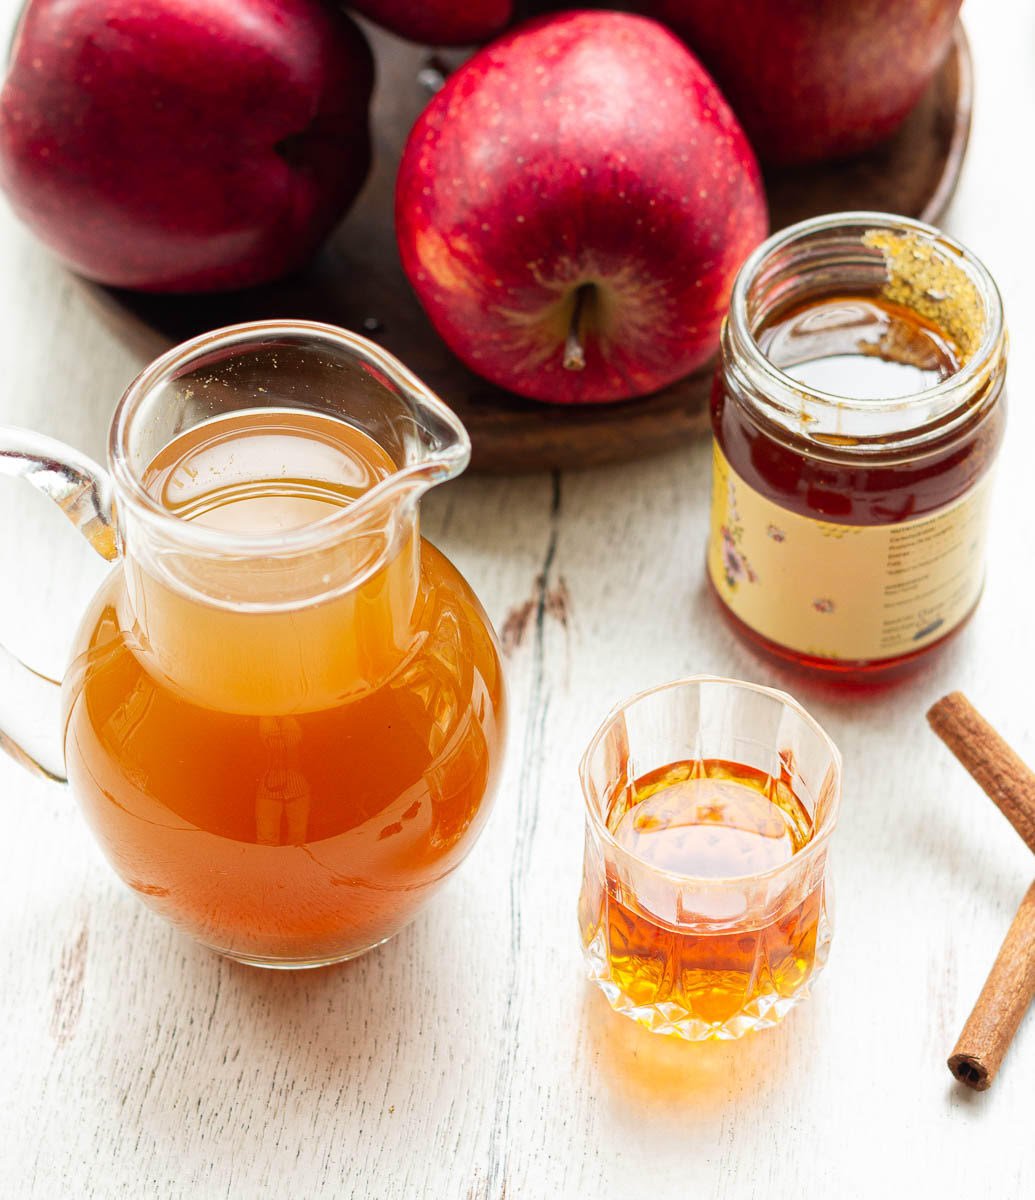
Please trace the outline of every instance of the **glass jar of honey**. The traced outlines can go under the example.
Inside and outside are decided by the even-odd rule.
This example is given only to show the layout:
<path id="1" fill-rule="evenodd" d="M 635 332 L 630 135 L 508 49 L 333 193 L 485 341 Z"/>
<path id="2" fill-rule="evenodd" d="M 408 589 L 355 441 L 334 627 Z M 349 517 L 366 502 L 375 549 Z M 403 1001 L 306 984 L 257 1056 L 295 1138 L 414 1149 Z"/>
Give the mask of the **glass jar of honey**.
<path id="1" fill-rule="evenodd" d="M 1002 439 L 1005 415 L 1003 397 L 1007 342 L 999 293 L 986 268 L 959 243 L 925 224 L 879 213 L 846 213 L 801 222 L 774 235 L 745 262 L 734 286 L 713 394 L 714 464 L 708 577 L 735 629 L 756 649 L 778 660 L 847 680 L 885 679 L 907 671 L 946 643 L 970 617 L 982 592 L 990 472 Z"/>

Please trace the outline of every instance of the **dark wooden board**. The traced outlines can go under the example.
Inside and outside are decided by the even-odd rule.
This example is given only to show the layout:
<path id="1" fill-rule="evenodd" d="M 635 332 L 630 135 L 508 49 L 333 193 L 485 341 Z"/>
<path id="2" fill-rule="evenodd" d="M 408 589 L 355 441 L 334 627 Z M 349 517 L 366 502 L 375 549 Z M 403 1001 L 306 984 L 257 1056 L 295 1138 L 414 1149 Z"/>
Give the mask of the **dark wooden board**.
<path id="1" fill-rule="evenodd" d="M 131 294 L 87 285 L 121 333 L 147 358 L 204 330 L 245 320 L 284 317 L 318 319 L 363 332 L 393 352 L 457 411 L 472 435 L 474 470 L 510 472 L 599 464 L 645 456 L 696 435 L 706 429 L 710 368 L 652 396 L 611 405 L 550 406 L 508 395 L 469 372 L 443 345 L 415 300 L 399 265 L 392 225 L 394 179 L 399 156 L 410 126 L 430 95 L 419 77 L 429 60 L 428 51 L 370 29 L 380 74 L 373 111 L 375 166 L 361 197 L 321 255 L 305 272 L 267 287 L 216 296 L 160 297 Z M 773 229 L 825 212 L 867 208 L 936 220 L 951 198 L 962 164 L 970 123 L 971 91 L 969 49 L 959 26 L 950 55 L 917 107 L 894 138 L 874 152 L 850 163 L 771 172 L 766 179 Z"/>

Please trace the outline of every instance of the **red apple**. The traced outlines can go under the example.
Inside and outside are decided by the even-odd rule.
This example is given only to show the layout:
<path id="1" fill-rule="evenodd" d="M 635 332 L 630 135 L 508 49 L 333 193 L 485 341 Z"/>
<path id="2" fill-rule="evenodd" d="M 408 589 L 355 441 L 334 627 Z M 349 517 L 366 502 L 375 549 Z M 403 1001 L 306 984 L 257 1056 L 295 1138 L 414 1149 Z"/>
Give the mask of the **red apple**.
<path id="1" fill-rule="evenodd" d="M 615 12 L 574 12 L 530 22 L 480 51 L 449 78 L 419 118 L 405 149 L 397 181 L 396 228 L 404 268 L 430 318 L 449 347 L 473 370 L 502 387 L 532 398 L 558 402 L 608 401 L 649 393 L 693 371 L 713 355 L 736 268 L 766 232 L 766 209 L 756 160 L 733 114 L 697 60 L 673 35 L 652 20 Z"/>
<path id="2" fill-rule="evenodd" d="M 348 7 L 398 35 L 412 41 L 433 46 L 461 46 L 484 42 L 505 28 L 513 18 L 514 0 L 466 0 L 460 4 L 455 0 L 345 0 Z"/>
<path id="3" fill-rule="evenodd" d="M 783 164 L 847 157 L 864 151 L 892 134 L 915 105 L 946 55 L 961 0 L 641 0 L 641 9 L 672 27 L 699 54 L 722 88 L 763 160 Z"/>
<path id="4" fill-rule="evenodd" d="M 0 181 L 18 215 L 73 269 L 106 284 L 152 291 L 204 291 L 243 287 L 280 276 L 309 258 L 352 201 L 366 177 L 370 154 L 366 117 L 373 79 L 371 55 L 364 38 L 350 18 L 317 0 L 136 0 L 32 0 L 16 34 L 11 69 L 0 95 Z"/>

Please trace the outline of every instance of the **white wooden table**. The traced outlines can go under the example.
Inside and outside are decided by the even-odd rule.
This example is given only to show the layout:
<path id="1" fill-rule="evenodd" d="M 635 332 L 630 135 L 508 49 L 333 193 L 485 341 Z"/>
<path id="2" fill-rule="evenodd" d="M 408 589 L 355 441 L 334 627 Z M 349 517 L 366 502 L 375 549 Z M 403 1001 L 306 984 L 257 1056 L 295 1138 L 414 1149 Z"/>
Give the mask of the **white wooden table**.
<path id="1" fill-rule="evenodd" d="M 461 1197 L 476 1200 L 611 1196 L 676 1197 L 1035 1196 L 1035 1013 L 1029 1015 L 991 1092 L 978 1096 L 954 1085 L 943 1063 L 1033 872 L 1031 854 L 925 726 L 924 710 L 940 694 L 961 686 L 1027 757 L 1035 760 L 1032 512 L 1035 508 L 1035 243 L 1032 224 L 1035 101 L 1035 11 L 1023 0 L 967 5 L 979 93 L 966 175 L 946 225 L 985 259 L 1003 288 L 1013 336 L 1010 429 L 999 472 L 988 588 L 978 616 L 943 661 L 903 688 L 863 699 L 801 682 L 760 663 L 725 630 L 705 590 L 703 567 L 709 468 L 705 443 L 645 463 L 554 478 L 461 479 L 427 501 L 425 530 L 468 574 L 508 641 L 513 723 L 506 774 L 487 833 L 443 895 L 392 944 L 346 967 L 295 974 L 262 973 L 217 958 L 173 932 L 118 883 L 89 839 L 70 794 L 30 778 L 0 755 L 0 1055 L 0 1197 Z M 837 906 L 833 956 L 813 1000 L 778 1029 L 731 1045 L 694 1046 L 654 1037 L 618 1017 L 583 979 L 574 921 L 583 825 L 575 762 L 597 722 L 617 698 L 672 677 L 703 670 L 767 682 L 794 690 L 843 747 L 847 786 L 834 860 Z M 112 404 L 139 365 L 94 312 L 83 292 L 4 212 L 0 214 L 0 421 L 37 427 L 100 457 Z M 56 512 L 28 489 L 0 480 L 0 629 L 12 650 L 59 671 L 74 617 L 100 576 L 100 565 Z M 1 0 L 8 22 L 17 0 Z"/>

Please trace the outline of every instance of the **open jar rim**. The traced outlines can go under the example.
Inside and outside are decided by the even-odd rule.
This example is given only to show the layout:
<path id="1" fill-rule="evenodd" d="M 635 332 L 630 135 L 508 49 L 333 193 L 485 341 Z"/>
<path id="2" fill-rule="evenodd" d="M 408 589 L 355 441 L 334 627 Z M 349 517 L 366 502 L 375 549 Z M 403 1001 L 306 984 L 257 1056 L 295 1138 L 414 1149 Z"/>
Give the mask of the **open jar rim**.
<path id="1" fill-rule="evenodd" d="M 800 869 L 825 849 L 836 826 L 840 807 L 843 764 L 840 751 L 822 725 L 791 695 L 780 690 L 741 680 L 708 674 L 696 674 L 642 690 L 614 705 L 592 736 L 580 761 L 579 775 L 587 818 L 597 837 L 611 850 L 650 872 L 651 876 L 668 880 L 678 886 L 690 885 L 714 888 L 743 886 L 747 882 L 763 882 Z M 818 798 L 813 832 L 808 842 L 788 860 L 765 870 L 744 875 L 714 877 L 689 874 L 660 867 L 623 846 L 613 835 L 601 810 L 601 802 L 605 799 L 591 779 L 592 765 L 601 744 L 621 718 L 633 708 L 657 695 L 700 685 L 718 685 L 767 697 L 795 715 L 823 745 L 830 758 L 828 774 L 832 776 L 829 796 Z M 820 812 L 820 805 L 825 798 L 826 802 Z"/>
<path id="2" fill-rule="evenodd" d="M 871 421 L 885 417 L 890 428 L 870 434 L 852 435 L 850 453 L 909 446 L 949 432 L 985 405 L 1007 345 L 1001 296 L 992 276 L 982 262 L 958 241 L 930 225 L 909 218 L 877 212 L 851 211 L 812 218 L 782 229 L 758 246 L 742 265 L 734 283 L 728 314 L 723 327 L 723 368 L 740 382 L 762 413 L 778 418 L 786 431 L 814 445 L 824 453 L 843 452 L 846 447 L 812 433 L 833 410 L 841 417 L 855 415 Z M 832 250 L 836 238 L 862 245 L 864 236 L 878 232 L 909 235 L 930 246 L 966 276 L 980 300 L 984 327 L 979 342 L 958 371 L 928 389 L 886 400 L 841 396 L 802 383 L 771 362 L 756 339 L 761 323 L 756 311 L 767 270 L 787 259 L 828 242 Z M 880 261 L 880 251 L 870 250 L 865 258 L 874 263 Z M 802 271 L 817 270 L 819 253 L 815 262 L 805 264 Z"/>

